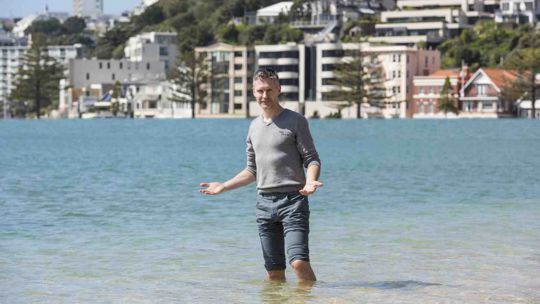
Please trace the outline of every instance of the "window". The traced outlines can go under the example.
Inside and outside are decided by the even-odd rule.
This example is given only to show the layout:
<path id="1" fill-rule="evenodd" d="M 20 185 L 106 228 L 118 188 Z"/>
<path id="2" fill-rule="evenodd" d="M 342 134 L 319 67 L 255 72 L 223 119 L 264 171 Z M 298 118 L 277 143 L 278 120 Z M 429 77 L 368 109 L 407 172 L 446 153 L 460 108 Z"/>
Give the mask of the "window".
<path id="1" fill-rule="evenodd" d="M 115 77 L 115 73 L 112 73 L 112 80 L 113 80 L 117 79 Z"/>
<path id="2" fill-rule="evenodd" d="M 123 69 L 123 64 L 121 61 L 119 64 L 119 68 L 122 69 Z"/>
<path id="3" fill-rule="evenodd" d="M 478 96 L 486 96 L 487 90 L 487 85 L 478 85 Z"/>
<path id="4" fill-rule="evenodd" d="M 322 66 L 322 70 L 325 71 L 330 71 L 334 70 L 335 66 L 334 64 L 323 64 Z"/>
<path id="5" fill-rule="evenodd" d="M 235 77 L 234 79 L 234 83 L 242 83 L 242 77 Z"/>
<path id="6" fill-rule="evenodd" d="M 485 109 L 489 110 L 493 109 L 493 103 L 491 102 L 483 102 L 482 104 L 482 108 Z"/>
<path id="7" fill-rule="evenodd" d="M 90 73 L 86 73 L 86 80 L 89 80 L 90 78 Z"/>
<path id="8" fill-rule="evenodd" d="M 418 113 L 423 114 L 424 112 L 424 107 L 422 102 L 418 102 Z"/>
<path id="9" fill-rule="evenodd" d="M 146 66 L 147 70 L 150 70 L 150 63 L 147 63 Z"/>
<path id="10" fill-rule="evenodd" d="M 169 55 L 168 48 L 169 47 L 163 47 L 163 46 L 159 48 L 159 55 L 162 56 L 167 56 Z"/>
<path id="11" fill-rule="evenodd" d="M 240 90 L 235 90 L 234 92 L 234 96 L 242 96 L 242 91 Z"/>
<path id="12" fill-rule="evenodd" d="M 424 95 L 425 93 L 425 92 L 424 88 L 419 88 L 419 95 Z"/>
<path id="13" fill-rule="evenodd" d="M 434 104 L 433 102 L 429 102 L 429 113 L 434 113 Z"/>
<path id="14" fill-rule="evenodd" d="M 235 51 L 234 53 L 234 57 L 242 57 L 242 52 L 240 51 Z"/>
<path id="15" fill-rule="evenodd" d="M 234 69 L 237 70 L 241 70 L 242 68 L 242 64 L 234 64 Z"/>
<path id="16" fill-rule="evenodd" d="M 107 69 L 110 69 L 111 65 L 110 66 L 110 62 L 107 62 Z"/>
<path id="17" fill-rule="evenodd" d="M 103 62 L 99 62 L 99 69 L 102 69 L 103 64 L 101 63 Z"/>

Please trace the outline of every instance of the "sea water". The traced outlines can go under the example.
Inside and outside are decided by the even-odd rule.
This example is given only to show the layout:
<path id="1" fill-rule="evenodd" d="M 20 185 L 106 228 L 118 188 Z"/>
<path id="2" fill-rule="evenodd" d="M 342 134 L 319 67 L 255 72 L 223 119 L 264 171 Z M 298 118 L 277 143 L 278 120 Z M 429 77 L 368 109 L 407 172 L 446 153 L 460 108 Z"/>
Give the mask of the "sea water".
<path id="1" fill-rule="evenodd" d="M 255 219 L 255 189 L 253 185 L 217 196 L 201 196 L 198 183 L 227 180 L 245 167 L 245 140 L 249 120 L 70 120 L 62 121 L 0 121 L 0 303 L 336 303 L 540 303 L 540 122 L 528 120 L 377 121 L 349 120 L 310 120 L 311 131 L 322 161 L 322 188 L 310 197 L 311 219 L 311 260 L 319 280 L 313 287 L 299 286 L 289 266 L 286 284 L 266 283 Z"/>

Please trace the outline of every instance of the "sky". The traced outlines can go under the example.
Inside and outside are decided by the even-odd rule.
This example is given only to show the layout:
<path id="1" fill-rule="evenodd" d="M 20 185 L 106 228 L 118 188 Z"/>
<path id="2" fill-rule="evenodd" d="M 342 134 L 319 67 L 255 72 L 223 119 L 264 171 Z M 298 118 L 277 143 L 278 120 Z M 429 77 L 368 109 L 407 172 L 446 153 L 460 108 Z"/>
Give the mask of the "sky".
<path id="1" fill-rule="evenodd" d="M 48 5 L 50 12 L 65 12 L 72 13 L 72 0 L 0 0 L 0 17 L 14 18 L 15 17 L 22 17 L 34 13 L 42 12 L 45 10 L 45 6 Z M 104 14 L 119 14 L 124 11 L 129 10 L 136 6 L 142 0 L 104 0 Z"/>

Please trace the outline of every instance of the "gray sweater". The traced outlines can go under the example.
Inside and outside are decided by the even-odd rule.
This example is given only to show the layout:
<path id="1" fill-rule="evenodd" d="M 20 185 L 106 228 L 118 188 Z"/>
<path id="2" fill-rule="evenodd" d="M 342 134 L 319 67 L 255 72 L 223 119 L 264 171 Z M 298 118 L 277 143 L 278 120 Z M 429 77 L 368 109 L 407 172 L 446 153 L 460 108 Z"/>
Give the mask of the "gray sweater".
<path id="1" fill-rule="evenodd" d="M 257 177 L 257 188 L 259 192 L 267 193 L 272 192 L 288 192 L 301 189 L 305 185 L 306 179 L 304 169 L 311 165 L 320 165 L 320 160 L 311 136 L 306 118 L 300 114 L 285 108 L 280 114 L 267 124 L 263 120 L 261 115 L 251 122 L 246 142 L 247 146 L 247 170 Z"/>

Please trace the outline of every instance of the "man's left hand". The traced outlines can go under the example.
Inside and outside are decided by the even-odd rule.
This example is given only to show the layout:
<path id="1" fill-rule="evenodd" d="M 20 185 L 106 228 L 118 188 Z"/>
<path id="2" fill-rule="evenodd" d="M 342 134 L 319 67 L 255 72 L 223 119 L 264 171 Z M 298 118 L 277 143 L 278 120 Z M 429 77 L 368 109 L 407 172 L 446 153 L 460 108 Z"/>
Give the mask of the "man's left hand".
<path id="1" fill-rule="evenodd" d="M 318 181 L 310 181 L 305 184 L 305 185 L 300 191 L 299 189 L 299 193 L 305 196 L 307 196 L 314 193 L 317 189 L 323 186 L 323 183 L 322 183 Z"/>

